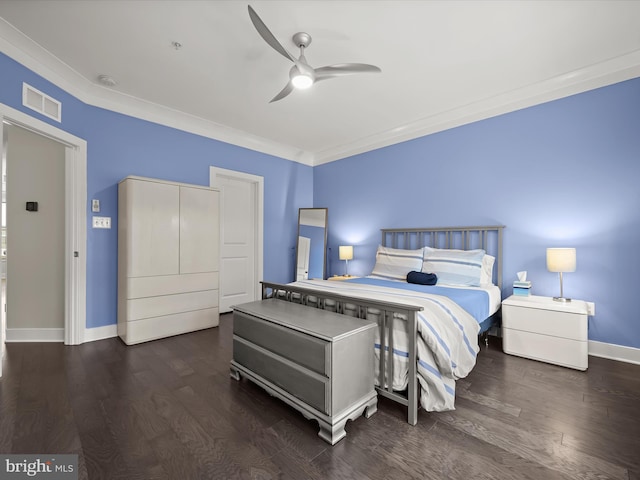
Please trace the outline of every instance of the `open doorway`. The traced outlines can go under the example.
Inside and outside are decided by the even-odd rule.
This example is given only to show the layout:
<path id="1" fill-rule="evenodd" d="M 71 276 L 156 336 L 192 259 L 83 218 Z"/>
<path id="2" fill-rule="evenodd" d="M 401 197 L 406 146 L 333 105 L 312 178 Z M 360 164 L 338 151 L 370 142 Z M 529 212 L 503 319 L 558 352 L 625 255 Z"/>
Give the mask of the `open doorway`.
<path id="1" fill-rule="evenodd" d="M 86 192 L 86 141 L 5 105 L 0 103 L 0 137 L 5 139 L 5 126 L 8 124 L 20 127 L 30 132 L 63 144 L 64 152 L 64 250 L 62 254 L 64 258 L 64 325 L 63 342 L 70 345 L 83 343 L 86 324 L 86 223 L 87 219 Z M 4 354 L 5 331 L 4 326 L 0 324 L 0 347 Z M 12 341 L 34 341 L 28 338 L 19 338 Z M 30 332 L 20 332 L 28 337 Z M 2 364 L 0 360 L 0 376 L 2 373 Z M 6 218 L 6 212 L 2 212 L 2 218 Z M 5 280 L 10 285 L 10 277 Z M 0 308 L 4 311 L 4 303 Z M 3 152 L 7 149 L 3 146 Z"/>
<path id="2" fill-rule="evenodd" d="M 6 274 L 3 282 L 6 341 L 64 342 L 65 286 L 65 145 L 55 140 L 10 123 L 5 122 L 3 132 L 3 185 L 6 189 L 3 193 L 3 234 L 7 236 L 2 260 L 6 265 Z"/>

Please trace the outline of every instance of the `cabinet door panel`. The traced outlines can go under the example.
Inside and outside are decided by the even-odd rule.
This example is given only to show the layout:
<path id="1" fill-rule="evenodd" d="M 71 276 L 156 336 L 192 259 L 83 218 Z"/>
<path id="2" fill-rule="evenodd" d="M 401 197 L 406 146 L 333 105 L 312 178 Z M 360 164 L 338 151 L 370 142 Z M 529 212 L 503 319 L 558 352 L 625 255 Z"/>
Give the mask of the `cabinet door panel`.
<path id="1" fill-rule="evenodd" d="M 127 193 L 126 197 L 128 214 L 127 228 L 128 265 L 128 276 L 135 277 L 162 275 L 170 275 L 179 273 L 179 190 L 177 186 L 147 181 L 127 180 Z"/>
<path id="2" fill-rule="evenodd" d="M 180 187 L 180 274 L 217 271 L 219 258 L 219 193 L 216 191 L 198 188 Z"/>

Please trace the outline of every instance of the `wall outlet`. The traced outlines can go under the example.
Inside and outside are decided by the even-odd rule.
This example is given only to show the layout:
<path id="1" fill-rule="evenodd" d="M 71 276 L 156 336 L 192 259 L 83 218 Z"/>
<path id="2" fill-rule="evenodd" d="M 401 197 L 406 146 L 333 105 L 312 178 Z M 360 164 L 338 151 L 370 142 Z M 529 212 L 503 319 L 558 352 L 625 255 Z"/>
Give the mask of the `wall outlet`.
<path id="1" fill-rule="evenodd" d="M 587 308 L 588 316 L 594 316 L 595 314 L 595 303 L 593 302 L 586 302 L 587 304 Z"/>
<path id="2" fill-rule="evenodd" d="M 92 219 L 92 228 L 110 229 L 111 227 L 111 218 L 107 217 L 93 216 Z"/>

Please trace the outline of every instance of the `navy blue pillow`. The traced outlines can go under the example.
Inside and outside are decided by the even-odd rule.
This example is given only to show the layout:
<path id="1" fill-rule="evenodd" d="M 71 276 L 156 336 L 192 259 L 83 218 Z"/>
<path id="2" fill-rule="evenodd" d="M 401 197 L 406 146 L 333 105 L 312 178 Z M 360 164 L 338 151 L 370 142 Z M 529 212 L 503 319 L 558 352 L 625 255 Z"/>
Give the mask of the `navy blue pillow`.
<path id="1" fill-rule="evenodd" d="M 437 282 L 437 278 L 436 274 L 432 273 L 427 273 L 415 271 L 412 271 L 407 274 L 407 282 L 409 283 L 425 285 L 435 285 Z"/>

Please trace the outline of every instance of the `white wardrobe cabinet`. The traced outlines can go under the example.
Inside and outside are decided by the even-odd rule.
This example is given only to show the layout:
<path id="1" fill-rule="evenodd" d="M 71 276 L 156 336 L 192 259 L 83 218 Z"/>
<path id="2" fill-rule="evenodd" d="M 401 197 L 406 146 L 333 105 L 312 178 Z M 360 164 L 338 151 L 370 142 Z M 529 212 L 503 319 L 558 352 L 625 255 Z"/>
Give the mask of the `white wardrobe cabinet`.
<path id="1" fill-rule="evenodd" d="M 118 335 L 129 345 L 218 325 L 219 191 L 211 188 L 141 177 L 127 177 L 118 184 Z"/>

